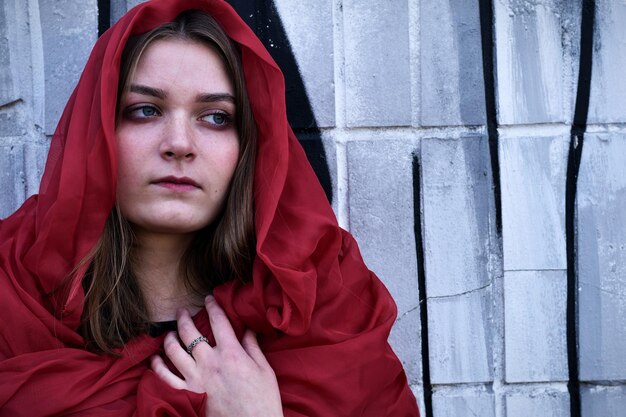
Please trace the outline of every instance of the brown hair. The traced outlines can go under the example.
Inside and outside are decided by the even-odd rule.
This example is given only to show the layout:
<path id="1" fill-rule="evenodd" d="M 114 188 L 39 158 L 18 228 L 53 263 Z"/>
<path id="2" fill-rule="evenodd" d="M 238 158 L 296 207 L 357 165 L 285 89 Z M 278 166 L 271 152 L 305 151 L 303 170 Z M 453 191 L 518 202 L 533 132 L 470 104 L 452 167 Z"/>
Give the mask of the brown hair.
<path id="1" fill-rule="evenodd" d="M 243 71 L 238 48 L 213 18 L 202 12 L 193 10 L 184 12 L 173 21 L 160 26 L 147 33 L 129 38 L 122 56 L 118 94 L 118 102 L 134 72 L 141 55 L 151 43 L 159 39 L 172 38 L 196 42 L 209 46 L 221 56 L 234 87 L 236 102 L 235 122 L 240 142 L 240 154 L 223 211 L 213 223 L 197 233 L 181 259 L 181 272 L 188 288 L 202 295 L 208 294 L 216 286 L 232 279 L 250 281 L 255 249 L 253 202 L 253 181 L 256 152 L 256 128 L 245 86 Z M 123 346 L 128 341 L 149 329 L 149 313 L 133 270 L 133 229 L 116 206 L 108 217 L 102 237 L 90 257 L 91 263 L 83 282 L 85 290 L 85 303 L 82 318 L 81 332 L 90 350 L 114 354 L 113 349 Z"/>

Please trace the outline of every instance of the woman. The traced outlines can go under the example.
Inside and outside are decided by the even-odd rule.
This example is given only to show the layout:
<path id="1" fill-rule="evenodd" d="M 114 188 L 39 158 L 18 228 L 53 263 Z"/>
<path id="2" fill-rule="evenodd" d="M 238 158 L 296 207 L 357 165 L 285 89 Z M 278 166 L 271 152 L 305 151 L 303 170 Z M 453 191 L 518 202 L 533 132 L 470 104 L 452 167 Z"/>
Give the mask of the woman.
<path id="1" fill-rule="evenodd" d="M 0 331 L 0 415 L 157 415 L 416 416 L 418 411 L 400 364 L 386 341 L 397 311 L 387 291 L 363 263 L 352 237 L 337 226 L 332 210 L 286 120 L 282 74 L 254 35 L 225 2 L 205 0 L 177 1 L 165 0 L 144 3 L 131 11 L 99 39 L 55 132 L 39 195 L 31 198 L 14 214 L 0 223 L 0 312 L 6 323 Z M 192 8 L 211 15 L 219 25 L 207 32 L 208 20 Z M 165 330 L 176 319 L 177 334 Z M 234 43 L 218 34 L 220 25 Z"/>

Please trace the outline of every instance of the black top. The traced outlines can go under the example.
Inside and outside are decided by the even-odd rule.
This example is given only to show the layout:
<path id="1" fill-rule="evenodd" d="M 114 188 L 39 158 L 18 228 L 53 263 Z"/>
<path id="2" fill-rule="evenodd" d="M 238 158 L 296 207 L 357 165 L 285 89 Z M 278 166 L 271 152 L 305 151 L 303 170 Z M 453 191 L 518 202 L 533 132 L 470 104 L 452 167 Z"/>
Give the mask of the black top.
<path id="1" fill-rule="evenodd" d="M 148 333 L 151 337 L 156 337 L 160 336 L 169 331 L 177 331 L 177 320 L 172 320 L 168 321 L 157 322 L 151 323 Z"/>

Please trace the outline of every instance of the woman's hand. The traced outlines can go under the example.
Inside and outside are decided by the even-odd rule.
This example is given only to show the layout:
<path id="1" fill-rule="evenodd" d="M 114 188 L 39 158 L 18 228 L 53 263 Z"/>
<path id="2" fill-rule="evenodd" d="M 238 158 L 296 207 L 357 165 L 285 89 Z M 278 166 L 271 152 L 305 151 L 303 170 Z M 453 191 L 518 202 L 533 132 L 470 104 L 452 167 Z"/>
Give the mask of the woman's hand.
<path id="1" fill-rule="evenodd" d="M 283 416 L 279 390 L 275 375 L 260 348 L 253 332 L 247 329 L 240 344 L 228 319 L 213 297 L 207 296 L 205 303 L 216 344 L 214 348 L 203 341 L 195 345 L 190 356 L 181 345 L 180 341 L 188 347 L 194 340 L 202 336 L 195 326 L 188 311 L 184 310 L 179 311 L 177 319 L 180 342 L 173 331 L 165 337 L 164 346 L 165 353 L 183 377 L 181 378 L 170 371 L 160 356 L 154 356 L 151 363 L 153 371 L 169 385 L 177 389 L 184 389 L 198 393 L 206 393 L 208 398 L 206 413 L 207 417 Z"/>

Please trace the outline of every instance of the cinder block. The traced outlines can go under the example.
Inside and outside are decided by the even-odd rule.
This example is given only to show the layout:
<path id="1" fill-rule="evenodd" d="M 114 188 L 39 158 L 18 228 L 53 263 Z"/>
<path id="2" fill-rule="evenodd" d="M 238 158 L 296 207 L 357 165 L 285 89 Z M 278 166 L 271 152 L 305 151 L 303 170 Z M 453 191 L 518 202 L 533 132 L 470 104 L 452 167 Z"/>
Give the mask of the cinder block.
<path id="1" fill-rule="evenodd" d="M 626 218 L 623 211 L 626 206 L 626 135 L 622 133 L 606 134 L 586 134 L 578 180 L 577 211 L 577 258 L 579 286 L 578 304 L 580 373 L 581 380 L 626 380 L 626 362 L 623 357 L 626 350 L 626 266 Z"/>
<path id="2" fill-rule="evenodd" d="M 569 137 L 556 137 L 526 138 L 502 138 L 499 145 L 502 203 L 504 270 L 566 269 L 565 223 L 564 211 L 565 203 L 565 190 Z"/>
<path id="3" fill-rule="evenodd" d="M 489 162 L 488 140 L 482 136 L 466 136 L 459 139 L 445 139 L 427 138 L 422 140 L 421 155 L 421 171 L 425 260 L 428 299 L 431 382 L 439 384 L 492 381 L 491 323 L 490 319 L 491 291 L 488 267 L 491 241 L 491 226 L 494 222 L 494 213 Z"/>
<path id="4" fill-rule="evenodd" d="M 23 148 L 19 143 L 14 145 L 4 145 L 0 146 L 0 194 L 2 197 L 0 200 L 0 218 L 4 218 L 14 212 L 25 199 L 24 182 L 24 168 L 23 163 L 24 161 Z"/>
<path id="5" fill-rule="evenodd" d="M 24 112 L 24 106 L 19 105 L 22 103 L 15 103 L 15 105 L 11 105 L 4 108 L 0 109 L 0 137 L 11 137 L 20 136 L 25 133 L 23 116 Z"/>
<path id="6" fill-rule="evenodd" d="M 25 88 L 24 79 L 32 67 L 30 61 L 30 49 L 24 49 L 30 47 L 28 32 L 22 25 L 18 24 L 23 17 L 23 10 L 24 6 L 20 7 L 21 3 L 17 2 L 0 2 L 0 137 L 17 137 L 25 134 L 26 126 L 25 117 L 28 111 L 25 101 L 29 98 L 24 96 Z M 32 79 L 28 80 L 32 84 Z"/>
<path id="7" fill-rule="evenodd" d="M 567 121 L 563 80 L 565 72 L 562 44 L 561 13 L 562 6 L 559 0 L 550 0 L 539 2 L 531 2 L 514 0 L 494 1 L 496 40 L 499 124 L 548 123 Z"/>
<path id="8" fill-rule="evenodd" d="M 449 0 L 441 2 L 424 1 L 420 2 L 420 66 L 421 80 L 420 84 L 421 94 L 421 126 L 481 125 L 485 123 L 485 95 L 482 65 L 482 52 L 478 0 Z"/>
<path id="9" fill-rule="evenodd" d="M 626 123 L 626 80 L 624 76 L 624 67 L 626 67 L 626 48 L 624 48 L 624 39 L 626 39 L 626 26 L 622 23 L 626 21 L 626 3 L 609 0 L 596 1 L 596 21 L 594 25 L 594 48 L 591 89 L 588 118 L 588 123 Z"/>
<path id="10" fill-rule="evenodd" d="M 127 5 L 127 9 L 129 10 L 138 5 L 147 1 L 149 0 L 128 0 L 126 1 Z"/>
<path id="11" fill-rule="evenodd" d="M 459 417 L 463 416 L 490 417 L 495 417 L 495 404 L 493 392 L 472 390 L 464 391 L 461 390 L 457 393 L 439 393 L 435 392 L 433 396 L 433 414 L 437 417 Z"/>
<path id="12" fill-rule="evenodd" d="M 423 416 L 423 414 L 425 409 L 424 400 L 424 394 L 423 385 L 416 384 L 416 385 L 411 384 L 410 387 L 417 401 L 419 410 L 421 410 Z"/>
<path id="13" fill-rule="evenodd" d="M 42 143 L 26 143 L 24 146 L 24 160 L 25 172 L 26 196 L 29 196 L 38 192 L 40 181 L 43 174 L 49 148 L 49 142 Z"/>
<path id="14" fill-rule="evenodd" d="M 491 245 L 492 226 L 495 222 L 495 211 L 493 203 L 488 143 L 486 137 L 473 135 L 455 139 L 426 138 L 422 140 L 421 155 L 421 173 L 423 209 L 423 221 L 427 291 L 429 297 L 447 296 L 463 293 L 484 287 L 490 283 L 488 267 Z"/>
<path id="15" fill-rule="evenodd" d="M 569 393 L 565 392 L 544 392 L 540 394 L 535 393 L 510 395 L 506 397 L 506 417 L 525 417 L 529 416 L 538 417 L 570 417 Z"/>
<path id="16" fill-rule="evenodd" d="M 623 417 L 626 409 L 626 385 L 620 385 L 618 386 L 603 386 L 583 387 L 581 390 L 582 417 Z"/>
<path id="17" fill-rule="evenodd" d="M 308 98 L 318 127 L 331 127 L 335 125 L 335 101 L 334 78 L 333 41 L 333 24 L 332 11 L 333 5 L 331 0 L 321 0 L 316 2 L 313 8 L 310 3 L 288 0 L 275 0 L 274 3 L 278 11 L 292 50 L 297 62 L 299 71 L 306 88 Z"/>
<path id="18" fill-rule="evenodd" d="M 98 5 L 96 0 L 87 0 L 78 2 L 70 0 L 45 1 L 39 0 L 43 46 L 45 77 L 45 134 L 53 134 L 64 107 L 77 82 L 97 37 L 98 25 Z"/>
<path id="19" fill-rule="evenodd" d="M 122 17 L 126 12 L 139 4 L 148 1 L 146 0 L 111 0 L 110 9 L 111 23 L 114 23 Z"/>
<path id="20" fill-rule="evenodd" d="M 11 56 L 11 51 L 10 44 L 11 38 L 9 32 L 9 21 L 6 1 L 0 4 L 0 107 L 12 102 L 18 98 L 14 77 L 15 69 L 12 60 L 16 58 Z"/>
<path id="21" fill-rule="evenodd" d="M 492 369 L 492 341 L 491 304 L 491 288 L 486 288 L 461 295 L 428 299 L 429 351 L 430 359 L 431 383 L 436 384 L 447 384 L 481 382 L 489 382 L 493 380 Z M 441 414 L 445 415 L 458 415 L 456 414 Z"/>
<path id="22" fill-rule="evenodd" d="M 344 0 L 343 6 L 346 100 L 346 119 L 348 126 L 406 126 L 411 124 L 410 70 L 409 55 L 408 2 L 400 1 L 373 2 L 358 0 Z"/>
<path id="23" fill-rule="evenodd" d="M 41 58 L 40 39 L 37 28 L 40 22 L 35 20 L 37 6 L 31 2 L 6 1 L 0 3 L 0 137 L 21 137 L 31 132 L 39 134 L 39 126 L 43 125 L 43 65 Z"/>
<path id="24" fill-rule="evenodd" d="M 413 219 L 413 199 L 412 154 L 414 144 L 397 141 L 356 141 L 347 144 L 350 230 L 358 240 L 364 257 L 375 272 L 387 281 L 401 308 L 400 314 L 414 307 L 417 302 L 417 271 L 415 241 Z M 394 288 L 395 284 L 402 287 Z"/>
<path id="25" fill-rule="evenodd" d="M 110 23 L 111 25 L 118 21 L 127 11 L 127 4 L 126 0 L 110 0 Z"/>
<path id="26" fill-rule="evenodd" d="M 416 307 L 399 315 L 391 331 L 389 338 L 389 342 L 399 357 L 407 374 L 409 384 L 417 384 L 422 383 L 421 342 L 420 333 L 420 311 L 416 300 Z"/>
<path id="27" fill-rule="evenodd" d="M 566 305 L 567 279 L 565 271 L 505 271 L 504 276 L 505 344 L 505 379 L 510 382 L 567 381 L 568 377 L 566 337 Z"/>
<path id="28" fill-rule="evenodd" d="M 422 374 L 419 368 L 419 313 L 405 314 L 419 306 L 416 252 L 413 219 L 412 144 L 398 141 L 360 141 L 347 143 L 348 164 L 349 210 L 349 228 L 358 241 L 363 256 L 368 265 L 381 279 L 389 289 L 398 306 L 399 328 L 393 333 L 402 336 L 392 339 L 394 348 L 405 365 L 410 379 L 414 380 Z M 401 340 L 402 344 L 396 344 Z"/>

